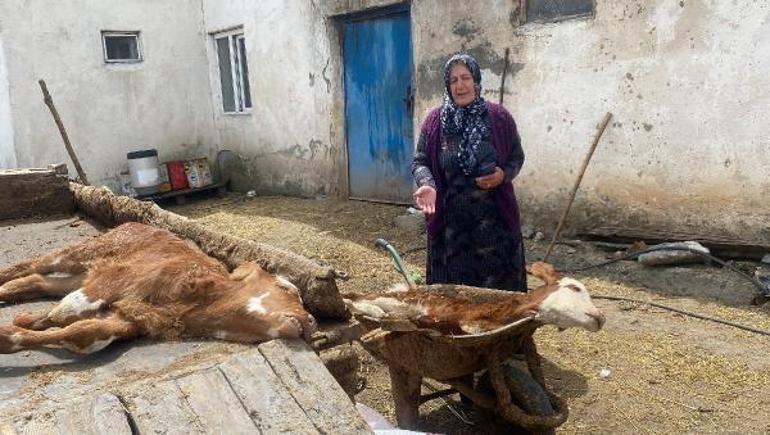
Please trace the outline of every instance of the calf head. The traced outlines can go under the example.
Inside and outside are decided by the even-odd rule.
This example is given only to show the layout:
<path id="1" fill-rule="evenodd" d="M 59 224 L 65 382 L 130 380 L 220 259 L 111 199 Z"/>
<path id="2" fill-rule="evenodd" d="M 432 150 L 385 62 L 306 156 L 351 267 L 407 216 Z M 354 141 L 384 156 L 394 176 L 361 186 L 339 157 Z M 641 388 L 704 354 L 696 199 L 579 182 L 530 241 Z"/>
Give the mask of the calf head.
<path id="1" fill-rule="evenodd" d="M 593 303 L 591 297 L 583 284 L 575 279 L 563 276 L 555 271 L 552 265 L 542 262 L 535 262 L 527 268 L 530 273 L 544 281 L 545 285 L 539 287 L 532 291 L 531 295 L 536 304 L 536 314 L 535 319 L 545 323 L 552 324 L 562 329 L 573 327 L 580 327 L 592 332 L 600 330 L 606 321 L 605 316 Z"/>
<path id="2" fill-rule="evenodd" d="M 247 310 L 252 313 L 266 317 L 271 325 L 269 335 L 284 337 L 303 337 L 308 340 L 311 334 L 317 330 L 317 325 L 313 316 L 304 309 L 303 304 L 298 288 L 284 277 L 267 272 L 254 262 L 245 262 L 231 273 L 230 278 L 243 283 L 253 296 L 249 300 Z"/>

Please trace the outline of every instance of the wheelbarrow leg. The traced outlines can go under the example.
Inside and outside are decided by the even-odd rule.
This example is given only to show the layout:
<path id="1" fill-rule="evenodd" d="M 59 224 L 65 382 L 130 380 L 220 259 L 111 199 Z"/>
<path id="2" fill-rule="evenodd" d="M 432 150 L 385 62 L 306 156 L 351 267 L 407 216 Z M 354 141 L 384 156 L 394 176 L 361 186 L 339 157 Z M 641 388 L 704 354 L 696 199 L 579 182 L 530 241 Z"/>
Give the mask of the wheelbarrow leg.
<path id="1" fill-rule="evenodd" d="M 394 402 L 398 427 L 402 429 L 416 429 L 419 415 L 419 404 L 420 398 L 422 377 L 396 367 L 389 366 L 391 382 L 391 389 Z"/>
<path id="2" fill-rule="evenodd" d="M 540 386 L 546 389 L 542 367 L 542 359 L 537 350 L 537 348 L 532 336 L 531 335 L 523 341 L 522 346 L 526 359 L 527 366 L 531 375 Z"/>

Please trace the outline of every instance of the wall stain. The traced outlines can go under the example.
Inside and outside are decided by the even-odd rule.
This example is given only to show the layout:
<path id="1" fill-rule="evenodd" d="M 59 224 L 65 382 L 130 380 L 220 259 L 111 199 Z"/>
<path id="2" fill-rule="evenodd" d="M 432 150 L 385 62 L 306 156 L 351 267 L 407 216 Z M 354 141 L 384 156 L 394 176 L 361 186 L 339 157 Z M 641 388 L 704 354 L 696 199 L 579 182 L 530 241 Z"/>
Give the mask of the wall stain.
<path id="1" fill-rule="evenodd" d="M 315 80 L 315 76 L 313 73 L 309 73 L 308 77 L 309 79 L 309 86 L 312 87 L 314 86 Z"/>
<path id="2" fill-rule="evenodd" d="M 310 150 L 301 146 L 300 144 L 296 144 L 291 147 L 281 151 L 278 151 L 277 154 L 284 155 L 288 157 L 303 160 Z"/>
<path id="3" fill-rule="evenodd" d="M 515 7 L 511 11 L 509 15 L 509 22 L 512 28 L 517 29 L 521 24 L 521 2 L 515 1 Z"/>
<path id="4" fill-rule="evenodd" d="M 329 67 L 330 62 L 331 58 L 329 57 L 328 56 L 326 63 L 326 64 L 322 71 L 322 77 L 326 83 L 327 87 L 327 93 L 330 93 L 331 89 L 331 84 L 332 86 L 330 79 L 326 76 L 328 67 Z"/>
<path id="5" fill-rule="evenodd" d="M 420 99 L 429 99 L 443 95 L 444 89 L 443 76 L 443 68 L 445 63 L 449 56 L 442 56 L 428 59 L 420 64 L 417 68 L 416 81 L 421 93 Z M 483 70 L 489 70 L 498 76 L 502 75 L 505 65 L 505 61 L 504 57 L 493 49 L 492 45 L 489 41 L 486 40 L 468 49 L 463 43 L 462 51 L 475 57 Z M 509 67 L 507 73 L 507 81 L 514 77 L 517 73 L 523 69 L 525 65 L 524 63 L 511 62 L 509 58 Z M 486 85 L 485 84 L 482 77 L 482 86 Z"/>
<path id="6" fill-rule="evenodd" d="M 474 39 L 481 30 L 475 23 L 472 19 L 468 18 L 464 18 L 459 20 L 453 25 L 452 32 L 457 35 L 465 39 L 466 43 L 470 43 L 470 41 Z"/>
<path id="7" fill-rule="evenodd" d="M 319 152 L 326 157 L 329 153 L 329 146 L 325 145 L 321 140 L 311 139 L 308 144 L 307 148 L 311 154 L 310 159 L 313 160 L 319 155 Z"/>

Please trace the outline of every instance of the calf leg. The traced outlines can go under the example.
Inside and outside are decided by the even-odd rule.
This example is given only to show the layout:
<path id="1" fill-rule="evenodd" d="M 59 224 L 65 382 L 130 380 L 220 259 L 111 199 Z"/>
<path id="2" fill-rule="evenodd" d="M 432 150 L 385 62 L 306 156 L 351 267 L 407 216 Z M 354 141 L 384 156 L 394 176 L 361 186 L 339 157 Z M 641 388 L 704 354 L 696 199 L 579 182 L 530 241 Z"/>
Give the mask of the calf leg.
<path id="1" fill-rule="evenodd" d="M 82 251 L 87 250 L 88 246 L 81 246 L 85 243 L 59 250 L 54 253 L 23 261 L 8 267 L 0 268 L 0 285 L 4 284 L 12 280 L 37 273 L 42 274 L 48 274 L 56 272 L 62 272 L 74 275 L 79 274 L 85 271 L 85 267 L 82 260 L 84 256 Z"/>
<path id="2" fill-rule="evenodd" d="M 105 300 L 96 298 L 89 295 L 88 291 L 81 288 L 68 294 L 55 306 L 50 311 L 34 313 L 23 312 L 16 315 L 13 322 L 14 325 L 28 329 L 37 330 L 44 330 L 53 327 L 63 327 L 77 321 L 93 317 L 108 305 Z"/>
<path id="3" fill-rule="evenodd" d="M 0 353 L 12 353 L 27 349 L 32 349 L 47 346 L 64 348 L 78 354 L 88 354 L 101 350 L 116 339 L 124 339 L 136 337 L 138 333 L 138 328 L 134 323 L 124 320 L 119 315 L 113 314 L 101 319 L 89 319 L 77 321 L 64 328 L 55 330 L 37 331 L 30 330 L 13 325 L 9 325 L 0 327 Z"/>
<path id="4" fill-rule="evenodd" d="M 27 311 L 21 312 L 15 315 L 13 321 L 13 325 L 32 330 L 43 330 L 55 327 L 64 327 L 77 321 L 89 318 L 103 317 L 108 314 L 104 311 L 100 312 L 92 310 L 84 311 L 78 315 L 62 316 L 51 315 L 52 310 L 32 313 Z"/>
<path id="5" fill-rule="evenodd" d="M 81 287 L 87 273 L 79 273 L 74 275 L 53 273 L 45 275 L 34 273 L 29 275 L 11 280 L 0 286 L 0 302 L 12 303 L 36 299 L 43 297 L 62 297 Z"/>
<path id="6" fill-rule="evenodd" d="M 58 325 L 53 324 L 48 317 L 48 311 L 33 313 L 24 311 L 26 312 L 21 312 L 15 315 L 12 324 L 25 329 L 36 330 L 44 330 Z"/>

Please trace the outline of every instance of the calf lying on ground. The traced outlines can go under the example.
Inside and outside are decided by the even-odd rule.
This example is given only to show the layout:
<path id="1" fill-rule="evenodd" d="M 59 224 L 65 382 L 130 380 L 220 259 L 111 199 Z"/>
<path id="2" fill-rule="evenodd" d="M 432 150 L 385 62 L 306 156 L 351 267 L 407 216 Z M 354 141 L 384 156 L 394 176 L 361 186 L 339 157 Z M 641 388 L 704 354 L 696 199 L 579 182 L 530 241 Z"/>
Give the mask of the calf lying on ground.
<path id="1" fill-rule="evenodd" d="M 203 253 L 194 243 L 179 238 L 168 231 L 137 223 L 126 223 L 100 236 L 44 256 L 0 269 L 0 302 L 16 302 L 45 297 L 63 297 L 59 304 L 46 313 L 18 313 L 12 325 L 0 326 L 0 353 L 12 353 L 24 349 L 46 346 L 65 348 L 73 352 L 85 354 L 101 350 L 114 340 L 145 336 L 157 339 L 175 339 L 183 337 L 209 337 L 248 343 L 264 341 L 279 337 L 309 337 L 316 328 L 315 320 L 303 307 L 297 288 L 283 277 L 268 273 L 253 262 L 246 262 L 229 274 L 224 265 Z"/>
<path id="2" fill-rule="evenodd" d="M 598 331 L 604 324 L 605 318 L 602 312 L 596 308 L 583 284 L 573 278 L 561 277 L 548 263 L 536 262 L 529 267 L 531 273 L 546 283 L 528 293 L 511 293 L 509 298 L 499 303 L 475 303 L 463 298 L 452 298 L 433 293 L 414 291 L 401 286 L 384 293 L 372 293 L 364 295 L 350 294 L 345 296 L 345 302 L 353 313 L 363 314 L 376 319 L 391 318 L 406 318 L 420 328 L 434 329 L 446 334 L 457 335 L 481 333 L 499 328 L 529 316 L 534 316 L 535 320 L 561 328 L 580 327 L 590 331 Z"/>

